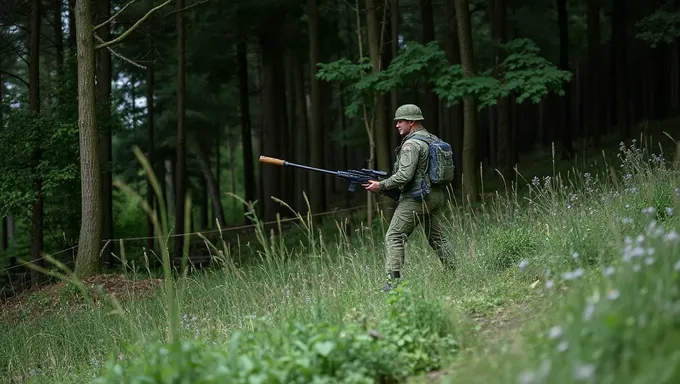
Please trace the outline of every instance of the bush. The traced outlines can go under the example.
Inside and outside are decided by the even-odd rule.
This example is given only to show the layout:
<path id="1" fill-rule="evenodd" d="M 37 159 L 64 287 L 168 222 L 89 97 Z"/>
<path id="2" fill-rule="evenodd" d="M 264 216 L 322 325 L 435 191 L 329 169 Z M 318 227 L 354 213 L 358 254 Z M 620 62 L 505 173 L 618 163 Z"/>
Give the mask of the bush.
<path id="1" fill-rule="evenodd" d="M 355 383 L 398 382 L 410 375 L 439 368 L 445 353 L 455 353 L 458 347 L 450 320 L 439 302 L 425 299 L 410 292 L 406 282 L 389 294 L 387 316 L 371 327 L 367 317 L 363 315 L 353 316 L 353 320 L 343 324 L 319 323 L 301 324 L 294 321 L 279 329 L 264 326 L 251 333 L 236 332 L 225 345 L 211 344 L 201 340 L 181 340 L 175 343 L 155 343 L 131 348 L 123 361 L 111 360 L 98 383 L 140 383 L 144 382 L 241 383 Z"/>

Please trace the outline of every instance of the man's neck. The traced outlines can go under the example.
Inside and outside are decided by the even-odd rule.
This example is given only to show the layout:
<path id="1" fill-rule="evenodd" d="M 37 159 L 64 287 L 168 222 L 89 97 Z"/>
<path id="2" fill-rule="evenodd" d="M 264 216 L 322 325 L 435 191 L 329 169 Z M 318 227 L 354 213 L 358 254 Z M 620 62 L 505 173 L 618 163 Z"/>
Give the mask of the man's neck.
<path id="1" fill-rule="evenodd" d="M 425 129 L 421 126 L 416 126 L 418 127 L 414 127 L 406 136 L 403 137 L 405 138 L 409 137 L 414 134 L 418 132 L 422 131 Z"/>

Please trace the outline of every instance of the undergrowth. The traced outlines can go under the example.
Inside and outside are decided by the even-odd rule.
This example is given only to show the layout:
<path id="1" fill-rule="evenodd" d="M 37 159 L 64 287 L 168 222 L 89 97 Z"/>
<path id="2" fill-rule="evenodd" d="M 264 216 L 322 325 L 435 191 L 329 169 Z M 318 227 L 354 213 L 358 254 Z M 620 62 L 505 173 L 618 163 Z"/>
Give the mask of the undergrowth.
<path id="1" fill-rule="evenodd" d="M 455 275 L 444 272 L 420 229 L 408 242 L 404 285 L 387 295 L 379 292 L 384 278 L 382 233 L 363 232 L 349 244 L 324 241 L 306 217 L 298 215 L 298 223 L 308 234 L 298 247 L 304 251 L 293 254 L 278 237 L 267 234 L 251 211 L 250 217 L 258 226 L 259 266 L 236 266 L 225 244 L 207 244 L 221 269 L 201 274 L 174 275 L 166 268 L 165 284 L 155 296 L 119 303 L 114 300 L 73 313 L 66 311 L 44 320 L 27 318 L 19 325 L 0 331 L 0 373 L 15 383 L 32 378 L 52 382 L 140 383 L 144 382 L 325 383 L 405 382 L 435 371 L 449 372 L 441 381 L 546 383 L 599 382 L 671 383 L 677 378 L 680 303 L 677 204 L 680 193 L 680 175 L 661 155 L 633 143 L 620 146 L 618 163 L 606 164 L 602 172 L 536 175 L 527 180 L 527 194 L 511 191 L 476 208 L 452 205 L 446 232 L 454 247 L 458 267 Z M 164 217 L 156 220 L 159 244 L 164 244 L 168 235 Z M 75 288 L 83 289 L 77 281 L 64 276 Z"/>

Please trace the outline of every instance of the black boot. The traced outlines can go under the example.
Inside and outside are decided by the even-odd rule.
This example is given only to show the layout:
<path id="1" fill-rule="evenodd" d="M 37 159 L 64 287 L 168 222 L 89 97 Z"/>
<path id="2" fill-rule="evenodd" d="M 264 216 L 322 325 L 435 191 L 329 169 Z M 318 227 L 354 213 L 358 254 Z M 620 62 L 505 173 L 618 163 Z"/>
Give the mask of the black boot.
<path id="1" fill-rule="evenodd" d="M 394 271 L 388 274 L 388 280 L 384 287 L 380 290 L 385 293 L 390 291 L 398 286 L 401 280 L 400 272 L 398 271 Z"/>

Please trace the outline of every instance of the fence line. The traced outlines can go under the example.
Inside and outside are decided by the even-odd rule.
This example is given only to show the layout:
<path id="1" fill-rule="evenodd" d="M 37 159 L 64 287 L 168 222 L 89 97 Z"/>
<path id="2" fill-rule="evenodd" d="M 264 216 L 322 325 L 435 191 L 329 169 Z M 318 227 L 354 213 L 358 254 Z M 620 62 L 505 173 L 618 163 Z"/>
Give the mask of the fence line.
<path id="1" fill-rule="evenodd" d="M 270 221 L 257 224 L 250 224 L 207 231 L 199 231 L 182 234 L 177 234 L 169 235 L 166 237 L 193 236 L 200 234 L 222 233 L 242 229 L 255 227 L 259 225 L 265 225 L 276 224 L 291 221 L 300 220 L 300 217 L 294 217 L 283 219 Z M 367 208 L 368 204 L 360 206 L 329 211 L 308 215 L 303 215 L 303 219 L 312 217 L 316 217 L 351 211 Z M 112 239 L 106 239 L 102 240 L 103 243 L 125 241 L 156 239 L 156 237 L 150 237 L 135 237 Z M 78 248 L 78 244 L 53 253 L 48 254 L 50 257 L 70 251 Z M 0 270 L 0 274 L 2 274 L 16 268 L 23 267 L 23 264 L 18 264 Z M 31 263 L 45 259 L 45 255 L 29 262 Z M 390 202 L 380 202 L 373 205 L 378 206 L 383 205 Z"/>

